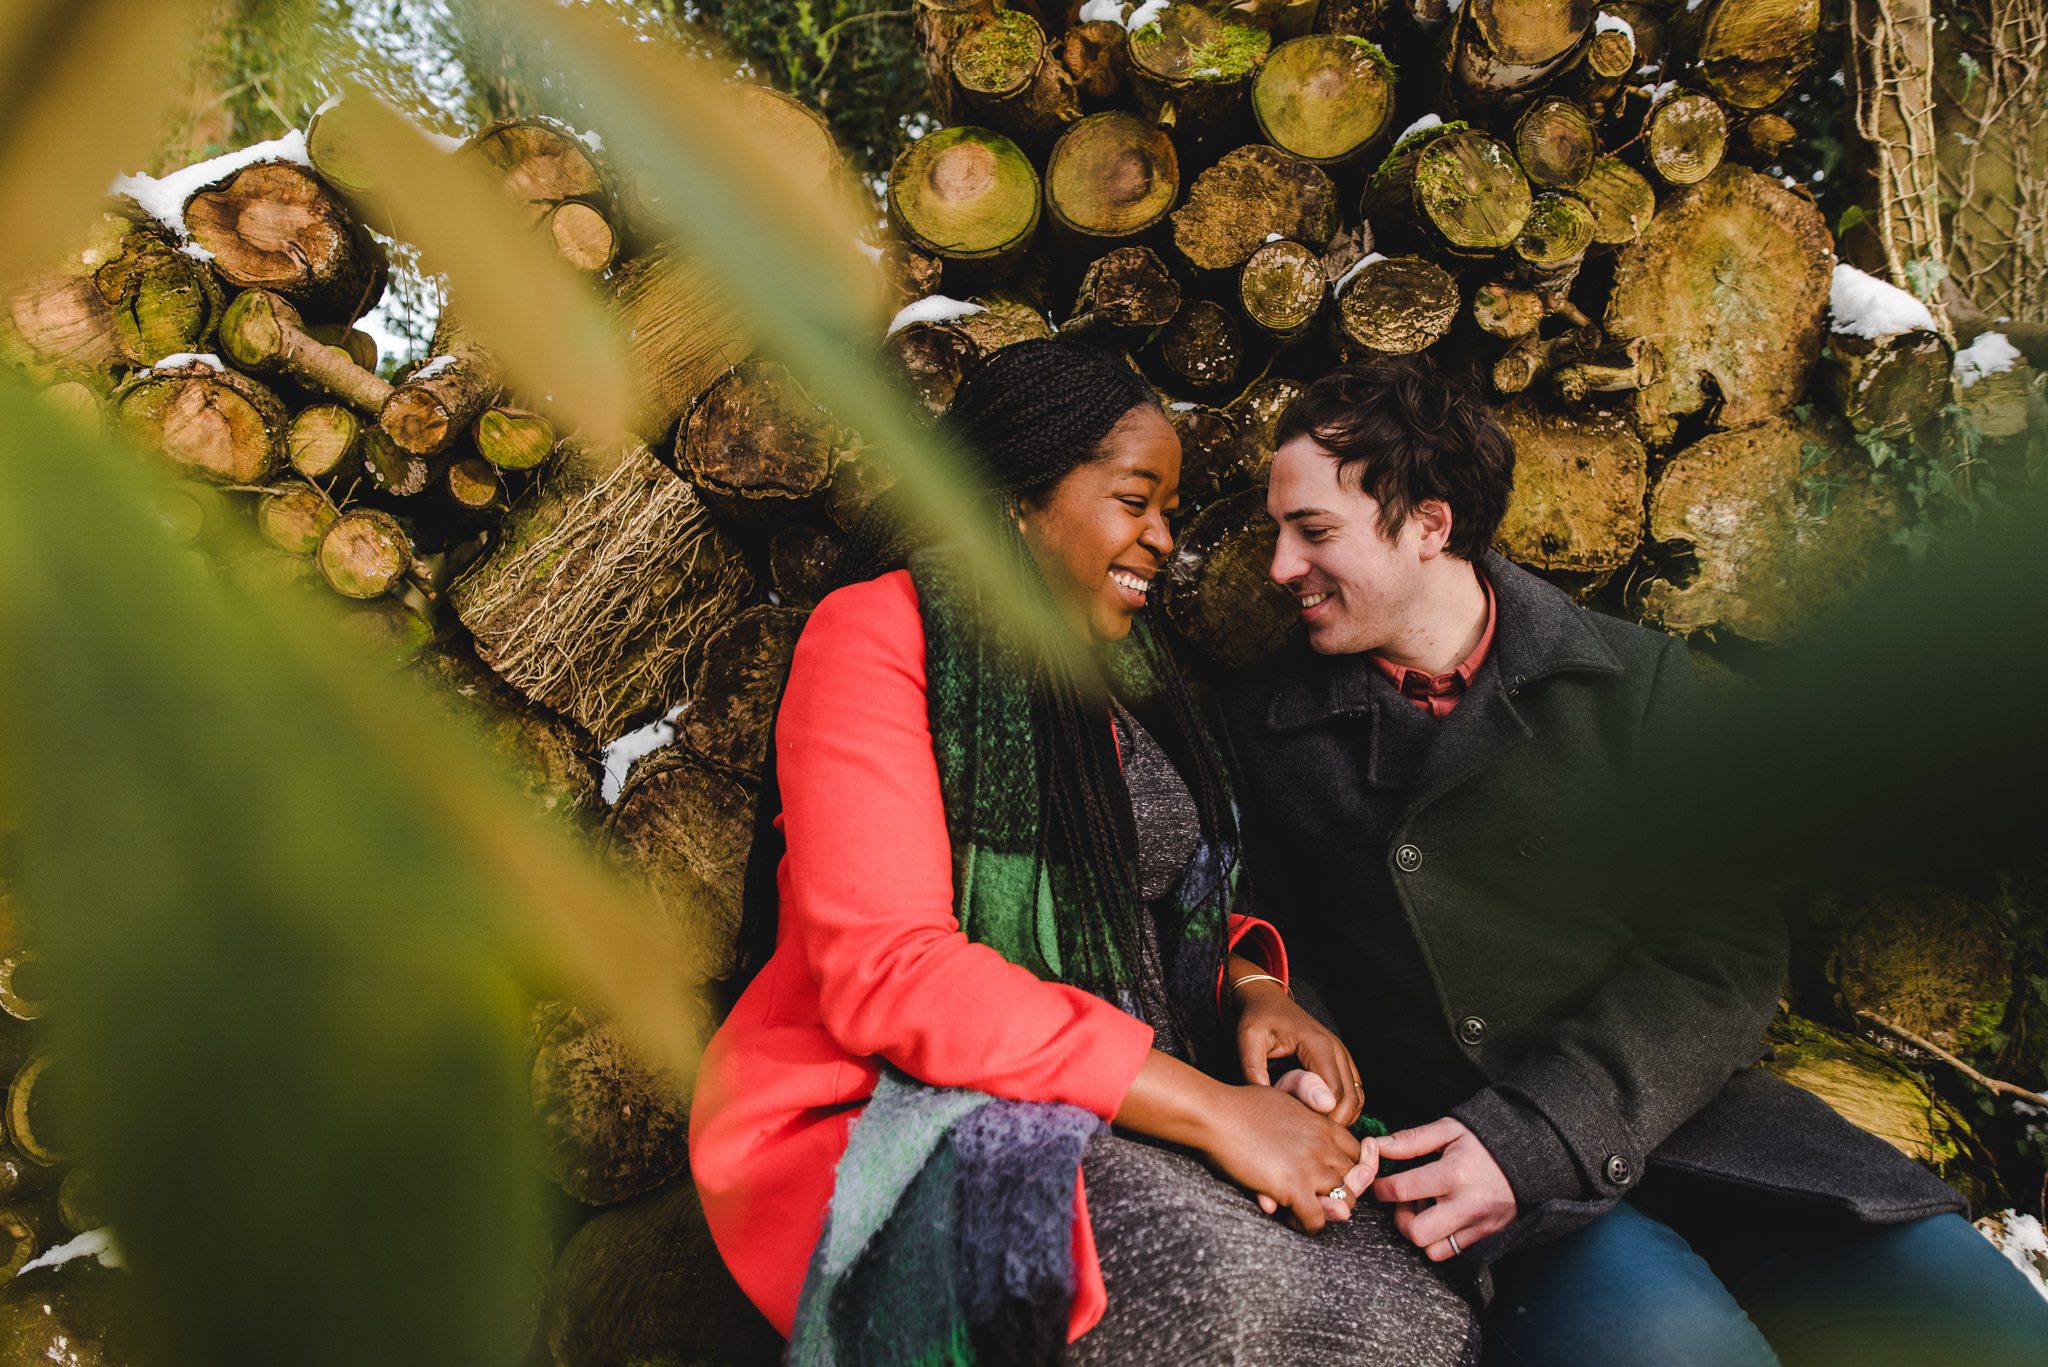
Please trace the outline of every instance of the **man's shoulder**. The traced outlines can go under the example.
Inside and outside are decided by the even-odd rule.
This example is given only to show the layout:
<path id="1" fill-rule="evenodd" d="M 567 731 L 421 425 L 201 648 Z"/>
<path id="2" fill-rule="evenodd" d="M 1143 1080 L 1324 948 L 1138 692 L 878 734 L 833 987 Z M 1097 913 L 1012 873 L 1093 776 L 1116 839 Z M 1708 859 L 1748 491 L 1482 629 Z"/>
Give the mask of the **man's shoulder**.
<path id="1" fill-rule="evenodd" d="M 1607 665 L 1627 678 L 1655 672 L 1669 652 L 1683 646 L 1666 634 L 1582 605 L 1558 586 L 1496 554 L 1488 555 L 1485 567 L 1498 595 L 1513 604 L 1513 610 L 1503 615 L 1501 630 L 1540 638 L 1540 642 L 1518 641 L 1509 647 L 1537 644 L 1540 657 Z"/>

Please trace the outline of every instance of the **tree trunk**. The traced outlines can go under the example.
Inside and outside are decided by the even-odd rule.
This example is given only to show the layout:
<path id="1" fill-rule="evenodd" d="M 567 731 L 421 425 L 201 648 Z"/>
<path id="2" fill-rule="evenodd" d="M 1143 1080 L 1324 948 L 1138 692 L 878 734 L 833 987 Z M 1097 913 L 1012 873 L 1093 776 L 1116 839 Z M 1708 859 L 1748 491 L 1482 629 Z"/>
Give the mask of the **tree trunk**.
<path id="1" fill-rule="evenodd" d="M 710 506 L 730 518 L 785 521 L 792 509 L 817 499 L 829 484 L 840 439 L 836 425 L 781 365 L 763 359 L 745 362 L 706 390 L 679 429 L 675 463 Z"/>
<path id="2" fill-rule="evenodd" d="M 1343 339 L 1373 352 L 1396 355 L 1422 351 L 1443 337 L 1455 319 L 1461 302 L 1455 281 L 1445 269 L 1418 255 L 1377 259 L 1358 268 L 1339 294 L 1337 316 Z"/>
<path id="3" fill-rule="evenodd" d="M 1148 247 L 1132 246 L 1115 248 L 1090 264 L 1082 278 L 1071 318 L 1062 326 L 1063 333 L 1094 326 L 1137 329 L 1159 327 L 1171 319 L 1181 306 L 1181 288 L 1159 256 Z"/>
<path id="4" fill-rule="evenodd" d="M 545 416 L 500 401 L 485 408 L 472 426 L 472 438 L 479 454 L 498 469 L 517 471 L 534 469 L 552 455 L 556 446 L 556 429 Z"/>
<path id="5" fill-rule="evenodd" d="M 314 550 L 314 559 L 324 579 L 335 592 L 352 600 L 377 598 L 395 589 L 413 565 L 412 543 L 404 527 L 391 515 L 371 509 L 354 509 L 330 523 Z"/>
<path id="6" fill-rule="evenodd" d="M 1600 153 L 1599 136 L 1591 117 L 1581 105 L 1560 97 L 1546 97 L 1533 102 L 1514 124 L 1514 150 L 1520 166 L 1533 185 L 1549 189 L 1574 189 L 1588 177 Z"/>
<path id="7" fill-rule="evenodd" d="M 493 674 L 459 633 L 421 652 L 413 665 L 419 674 L 433 683 L 452 720 L 476 738 L 495 758 L 501 770 L 525 796 L 534 813 L 580 832 L 586 819 L 599 808 L 599 786 L 597 768 L 590 741 L 573 724 L 534 704 Z"/>
<path id="8" fill-rule="evenodd" d="M 265 490 L 258 502 L 256 516 L 259 533 L 266 542 L 287 553 L 311 556 L 338 515 L 333 503 L 320 491 L 308 485 L 287 483 Z"/>
<path id="9" fill-rule="evenodd" d="M 190 196 L 184 207 L 184 220 L 195 243 L 211 254 L 214 270 L 235 287 L 268 289 L 290 301 L 306 318 L 322 321 L 351 321 L 365 314 L 383 294 L 388 265 L 384 252 L 354 218 L 341 197 L 304 166 L 280 160 L 253 164 Z"/>
<path id="10" fill-rule="evenodd" d="M 1172 213 L 1174 242 L 1186 259 L 1201 270 L 1237 268 L 1273 235 L 1319 249 L 1328 243 L 1339 227 L 1335 188 L 1327 174 L 1313 165 L 1261 143 L 1234 148 L 1195 179 L 1184 205 Z"/>
<path id="11" fill-rule="evenodd" d="M 36 1367 L 60 1363 L 67 1367 L 121 1367 L 147 1358 L 149 1339 L 137 1306 L 130 1274 L 102 1266 L 95 1258 L 80 1258 L 13 1277 L 0 1292 L 0 1367 Z"/>
<path id="12" fill-rule="evenodd" d="M 120 421 L 132 438 L 148 449 L 159 451 L 192 477 L 219 484 L 251 484 L 261 482 L 283 463 L 288 417 L 276 395 L 252 379 L 203 359 L 184 364 L 140 372 L 116 393 L 115 402 Z"/>
<path id="13" fill-rule="evenodd" d="M 1007 135 L 1023 145 L 1043 152 L 1081 114 L 1071 78 L 1053 53 L 1039 24 L 1027 14 L 1004 8 L 982 18 L 954 46 L 950 61 L 951 76 L 962 107 L 980 123 Z"/>
<path id="14" fill-rule="evenodd" d="M 1219 499 L 1198 512 L 1186 527 L 1164 578 L 1163 610 L 1175 630 L 1197 648 L 1228 667 L 1246 666 L 1267 657 L 1287 639 L 1298 618 L 1298 606 L 1292 595 L 1274 585 L 1267 574 L 1275 543 L 1275 529 L 1266 515 L 1264 492 L 1254 489 Z"/>
<path id="15" fill-rule="evenodd" d="M 502 541 L 450 589 L 449 600 L 476 640 L 478 656 L 527 697 L 567 716 L 596 738 L 615 737 L 630 719 L 673 705 L 708 633 L 752 594 L 753 584 L 737 546 L 709 519 L 693 489 L 637 444 L 606 475 L 594 476 L 576 461 L 556 462 L 528 500 L 508 513 Z"/>
<path id="16" fill-rule="evenodd" d="M 773 1367 L 784 1359 L 784 1342 L 732 1280 L 704 1222 L 694 1183 L 681 1177 L 662 1190 L 594 1216 L 567 1241 L 553 1271 L 545 1330 L 552 1361 L 562 1367 L 614 1367 L 628 1363 L 715 1363 L 733 1367 Z"/>
<path id="17" fill-rule="evenodd" d="M 1080 119 L 1063 134 L 1049 155 L 1044 176 L 1046 209 L 1053 222 L 1070 237 L 1098 244 L 1135 237 L 1163 220 L 1179 194 L 1180 182 L 1176 150 L 1165 130 L 1118 109 Z"/>
<path id="18" fill-rule="evenodd" d="M 1815 60 L 1822 10 L 1821 0 L 1707 0 L 1702 6 L 1684 11 L 1679 17 L 1689 30 L 1680 36 L 1693 54 L 1693 75 L 1711 95 L 1733 108 L 1746 111 L 1764 110 L 1784 99 Z"/>
<path id="19" fill-rule="evenodd" d="M 436 327 L 432 357 L 394 388 L 378 413 L 381 429 L 403 450 L 418 455 L 433 455 L 447 449 L 482 413 L 500 389 L 496 361 L 474 333 L 444 309 Z"/>
<path id="20" fill-rule="evenodd" d="M 835 585 L 835 571 L 845 544 L 842 538 L 824 527 L 798 524 L 778 531 L 770 540 L 768 554 L 771 600 L 792 608 L 813 608 Z"/>
<path id="21" fill-rule="evenodd" d="M 360 470 L 364 423 L 356 411 L 338 404 L 312 404 L 295 413 L 289 422 L 286 443 L 289 463 L 300 475 L 323 484 L 347 479 Z"/>
<path id="22" fill-rule="evenodd" d="M 141 217 L 109 212 L 97 217 L 82 248 L 53 267 L 22 282 L 7 299 L 11 349 L 24 351 L 32 373 L 41 379 L 78 378 L 104 386 L 114 371 L 200 350 L 219 317 L 222 294 L 211 271 Z"/>
<path id="23" fill-rule="evenodd" d="M 1336 166 L 1353 162 L 1386 133 L 1394 102 L 1394 69 L 1377 46 L 1363 40 L 1324 34 L 1294 38 L 1275 49 L 1260 68 L 1251 92 L 1252 110 L 1262 133 L 1273 146 L 1317 165 Z"/>
<path id="24" fill-rule="evenodd" d="M 1447 125 L 1404 141 L 1373 176 L 1363 209 L 1381 236 L 1392 234 L 1457 255 L 1488 256 L 1510 245 L 1522 229 L 1531 207 L 1531 187 L 1507 146 L 1484 132 L 1458 125 Z"/>
<path id="25" fill-rule="evenodd" d="M 957 124 L 963 116 L 956 88 L 951 78 L 951 60 L 954 47 L 983 19 L 996 11 L 990 0 L 913 0 L 912 38 L 924 60 L 934 110 L 942 124 Z"/>
<path id="26" fill-rule="evenodd" d="M 1601 156 L 1576 191 L 1588 204 L 1594 215 L 1594 243 L 1609 248 L 1624 247 L 1637 241 L 1650 226 L 1657 211 L 1654 189 L 1640 173 L 1614 156 Z"/>
<path id="27" fill-rule="evenodd" d="M 709 638 L 691 688 L 691 703 L 677 724 L 679 740 L 710 766 L 755 788 L 760 783 L 766 758 L 769 731 L 796 644 L 809 613 L 802 608 L 759 605 L 742 610 Z"/>
<path id="28" fill-rule="evenodd" d="M 666 251 L 641 257 L 622 267 L 615 277 L 611 322 L 616 335 L 625 339 L 631 387 L 639 402 L 630 430 L 652 444 L 664 440 L 707 384 L 753 351 L 752 328 L 745 327 L 709 277 Z"/>
<path id="29" fill-rule="evenodd" d="M 1955 1055 L 1971 1055 L 1996 1045 L 2014 985 L 2013 949 L 1994 914 L 1981 904 L 1936 887 L 1890 889 L 1845 903 L 1837 911 L 1842 933 L 1829 962 L 1829 977 L 1848 1020 L 1865 1013 L 1908 1031 Z M 1895 1051 L 1911 1052 L 1907 1046 L 1888 1040 Z"/>
<path id="30" fill-rule="evenodd" d="M 1918 329 L 1871 339 L 1838 331 L 1829 334 L 1824 368 L 1829 390 L 1855 430 L 1903 436 L 1937 419 L 1951 395 L 1953 352 L 1936 331 Z"/>
<path id="31" fill-rule="evenodd" d="M 1238 378 L 1246 357 L 1243 333 L 1231 311 L 1216 302 L 1204 299 L 1188 302 L 1160 332 L 1157 344 L 1158 361 L 1176 384 L 1211 392 L 1227 390 Z"/>
<path id="32" fill-rule="evenodd" d="M 1646 157 L 1656 173 L 1665 183 L 1676 186 L 1691 185 L 1703 180 L 1720 165 L 1728 144 L 1728 121 L 1720 105 L 1708 97 L 1695 94 L 1678 94 L 1656 102 L 1647 116 L 1645 129 Z"/>
<path id="33" fill-rule="evenodd" d="M 1243 314 L 1277 340 L 1290 340 L 1305 333 L 1318 315 L 1330 285 L 1318 254 L 1304 245 L 1282 239 L 1261 245 L 1239 270 L 1238 301 Z"/>
<path id="34" fill-rule="evenodd" d="M 892 166 L 887 182 L 890 220 L 915 247 L 948 262 L 968 266 L 976 279 L 993 280 L 1015 265 L 1029 246 L 1038 223 L 1040 196 L 1036 168 L 1014 141 L 990 130 L 958 125 L 931 133 L 911 144 Z"/>
<path id="35" fill-rule="evenodd" d="M 1509 558 L 1532 569 L 1583 577 L 1575 588 L 1594 578 L 1603 580 L 1630 562 L 1642 539 L 1645 500 L 1648 490 L 1646 452 L 1624 419 L 1612 414 L 1559 415 L 1519 402 L 1496 412 L 1516 449 L 1515 485 L 1496 543 Z"/>
<path id="36" fill-rule="evenodd" d="M 53 1087 L 49 1080 L 53 1071 L 60 1080 L 65 1070 L 49 1053 L 34 1053 L 15 1073 L 8 1088 L 5 1105 L 6 1140 L 18 1152 L 33 1162 L 49 1168 L 68 1161 L 76 1138 L 67 1127 L 69 1123 L 63 1109 L 61 1080 Z"/>
<path id="37" fill-rule="evenodd" d="M 1243 106 L 1255 71 L 1266 56 L 1272 40 L 1264 30 L 1192 4 L 1167 5 L 1154 20 L 1129 34 L 1128 51 L 1133 92 L 1139 109 L 1153 122 L 1171 129 L 1183 140 L 1222 128 Z"/>
<path id="38" fill-rule="evenodd" d="M 220 320 L 220 348 L 234 364 L 264 374 L 289 378 L 300 385 L 337 397 L 370 415 L 378 415 L 392 395 L 393 387 L 372 371 L 361 366 L 341 349 L 317 341 L 305 331 L 299 312 L 280 295 L 266 290 L 248 289 L 237 295 Z"/>
<path id="39" fill-rule="evenodd" d="M 1720 405 L 1711 420 L 1721 429 L 1748 426 L 1787 411 L 1803 392 L 1819 350 L 1822 314 L 1830 289 L 1833 258 L 1830 235 L 1812 202 L 1755 173 L 1732 165 L 1677 193 L 1660 208 L 1647 233 L 1619 256 L 1605 320 L 1610 335 L 1646 338 L 1657 363 L 1658 377 L 1639 392 L 1634 408 L 1637 424 L 1653 447 L 1669 443 L 1681 416 L 1706 409 L 1718 393 Z"/>
<path id="40" fill-rule="evenodd" d="M 609 266 L 618 253 L 619 235 L 613 223 L 608 189 L 599 158 L 574 132 L 550 119 L 528 118 L 497 123 L 478 132 L 464 147 L 488 166 L 534 226 L 547 234 L 561 260 L 574 269 L 595 274 Z"/>
<path id="41" fill-rule="evenodd" d="M 1649 503 L 1649 539 L 1689 550 L 1691 565 L 1671 568 L 1636 585 L 1639 609 L 1648 621 L 1676 633 L 1719 628 L 1763 644 L 1789 641 L 1851 599 L 1886 550 L 1898 515 L 1890 498 L 1870 483 L 1868 466 L 1833 449 L 1825 427 L 1778 417 L 1756 426 L 1708 436 L 1669 459 L 1657 481 Z"/>
<path id="42" fill-rule="evenodd" d="M 1470 0 L 1458 10 L 1452 41 L 1451 69 L 1463 108 L 1490 110 L 1511 104 L 1564 68 L 1591 26 L 1594 12 L 1592 0 Z"/>
<path id="43" fill-rule="evenodd" d="M 1217 408 L 1185 401 L 1167 401 L 1167 417 L 1178 435 L 1182 449 L 1181 491 L 1185 504 L 1198 507 L 1224 490 L 1237 487 L 1242 480 L 1234 462 L 1238 433 L 1235 421 Z"/>

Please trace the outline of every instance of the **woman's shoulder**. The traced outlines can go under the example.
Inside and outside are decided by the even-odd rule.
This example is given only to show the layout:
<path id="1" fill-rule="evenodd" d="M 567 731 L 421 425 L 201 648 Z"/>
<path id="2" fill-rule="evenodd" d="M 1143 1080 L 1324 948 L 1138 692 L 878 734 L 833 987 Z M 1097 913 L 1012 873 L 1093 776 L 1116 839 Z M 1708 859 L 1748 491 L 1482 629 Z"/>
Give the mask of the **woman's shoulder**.
<path id="1" fill-rule="evenodd" d="M 908 570 L 898 570 L 835 590 L 824 596 L 807 621 L 798 645 L 799 660 L 812 664 L 828 664 L 851 657 L 882 657 L 915 661 L 921 673 L 925 636 L 916 590 Z"/>

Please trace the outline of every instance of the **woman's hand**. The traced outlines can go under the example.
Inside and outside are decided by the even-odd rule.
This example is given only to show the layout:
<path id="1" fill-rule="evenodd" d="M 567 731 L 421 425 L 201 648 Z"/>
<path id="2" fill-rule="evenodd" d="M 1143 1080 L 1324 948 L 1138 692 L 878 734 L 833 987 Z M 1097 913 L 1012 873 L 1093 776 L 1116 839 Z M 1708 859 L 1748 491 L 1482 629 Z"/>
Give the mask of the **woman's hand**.
<path id="1" fill-rule="evenodd" d="M 1236 1024 L 1236 1039 L 1246 1081 L 1261 1086 L 1271 1085 L 1270 1059 L 1292 1057 L 1326 1084 L 1335 1100 L 1329 1118 L 1346 1127 L 1363 1111 L 1363 1093 L 1355 1063 L 1340 1039 L 1298 1005 L 1280 984 L 1260 979 L 1232 989 L 1239 1008 Z M 1233 961 L 1233 982 L 1239 974 Z M 1257 972 L 1248 964 L 1243 971 Z M 1314 1105 L 1308 1095 L 1301 1100 Z"/>
<path id="2" fill-rule="evenodd" d="M 1253 1193 L 1269 1215 L 1284 1206 L 1290 1222 L 1307 1233 L 1317 1233 L 1327 1221 L 1349 1219 L 1354 1202 L 1370 1187 L 1377 1170 L 1377 1149 L 1370 1139 L 1361 1142 L 1340 1125 L 1307 1109 L 1296 1098 L 1270 1088 L 1246 1086 L 1224 1088 L 1225 1101 L 1215 1110 L 1211 1132 L 1200 1146 L 1221 1173 Z M 1329 1194 L 1341 1184 L 1349 1195 L 1340 1199 Z"/>

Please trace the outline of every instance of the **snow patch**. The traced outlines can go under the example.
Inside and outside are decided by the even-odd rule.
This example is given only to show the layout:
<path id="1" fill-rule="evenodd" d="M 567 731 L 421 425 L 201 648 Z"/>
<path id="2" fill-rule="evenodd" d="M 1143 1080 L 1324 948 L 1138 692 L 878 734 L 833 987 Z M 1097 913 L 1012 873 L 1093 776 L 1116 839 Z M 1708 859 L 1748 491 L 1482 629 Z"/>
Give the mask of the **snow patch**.
<path id="1" fill-rule="evenodd" d="M 101 1227 L 80 1234 L 68 1241 L 49 1249 L 27 1262 L 17 1271 L 16 1276 L 43 1267 L 56 1267 L 80 1258 L 92 1257 L 108 1268 L 122 1268 L 124 1264 L 110 1229 Z"/>
<path id="2" fill-rule="evenodd" d="M 1676 91 L 1679 87 L 1679 83 L 1675 80 L 1669 80 L 1661 83 L 1639 87 L 1653 105 L 1661 101 Z"/>
<path id="3" fill-rule="evenodd" d="M 1925 304 L 1908 292 L 1841 262 L 1834 267 L 1830 297 L 1831 331 L 1872 340 L 1917 330 L 1936 331 L 1935 321 Z"/>
<path id="4" fill-rule="evenodd" d="M 1198 405 L 1192 402 L 1182 401 L 1178 401 L 1168 404 L 1168 410 L 1175 412 L 1185 412 L 1194 410 Z"/>
<path id="5" fill-rule="evenodd" d="M 1624 18 L 1618 15 L 1603 11 L 1598 15 L 1594 28 L 1595 35 L 1606 32 L 1620 32 L 1628 35 L 1633 42 L 1635 35 L 1632 25 Z"/>
<path id="6" fill-rule="evenodd" d="M 1989 1218 L 1978 1227 L 1986 1236 L 2027 1278 L 2036 1291 L 2048 1299 L 2048 1232 L 2037 1217 L 2006 1210 Z"/>
<path id="7" fill-rule="evenodd" d="M 303 131 L 295 129 L 279 138 L 262 142 L 184 168 L 160 178 L 140 173 L 118 176 L 109 187 L 110 194 L 129 196 L 147 213 L 176 235 L 179 242 L 188 242 L 191 236 L 182 215 L 186 201 L 200 191 L 252 165 L 268 161 L 288 161 L 312 168 L 306 151 Z"/>
<path id="8" fill-rule="evenodd" d="M 1078 13 L 1078 23 L 1101 22 L 1122 23 L 1122 5 L 1116 0 L 1088 0 Z"/>
<path id="9" fill-rule="evenodd" d="M 1436 113 L 1428 113 L 1415 120 L 1394 139 L 1393 145 L 1397 146 L 1413 134 L 1442 125 L 1444 120 Z"/>
<path id="10" fill-rule="evenodd" d="M 2010 371 L 2023 357 L 2002 333 L 1989 330 L 1955 355 L 1954 368 L 1958 383 L 1966 388 L 1989 376 Z"/>
<path id="11" fill-rule="evenodd" d="M 899 310 L 891 321 L 885 335 L 891 335 L 907 326 L 918 323 L 945 323 L 958 321 L 986 311 L 985 306 L 940 295 L 932 295 L 915 301 Z"/>
<path id="12" fill-rule="evenodd" d="M 604 143 L 600 135 L 594 130 L 574 131 L 574 135 L 591 153 L 601 156 L 604 152 Z"/>
<path id="13" fill-rule="evenodd" d="M 197 364 L 203 365 L 220 372 L 224 372 L 226 368 L 218 356 L 212 353 L 179 352 L 168 355 L 152 363 L 145 373 L 149 373 Z"/>
<path id="14" fill-rule="evenodd" d="M 1143 0 L 1145 1 L 1124 20 L 1127 31 L 1135 32 L 1149 25 L 1156 23 L 1159 17 L 1169 6 L 1171 0 Z"/>
<path id="15" fill-rule="evenodd" d="M 1269 244 L 1274 242 L 1283 240 L 1283 235 L 1277 232 L 1273 232 L 1266 235 L 1262 243 Z"/>
<path id="16" fill-rule="evenodd" d="M 431 358 L 404 381 L 409 384 L 424 381 L 445 372 L 457 363 L 457 358 L 452 355 L 439 355 Z"/>
<path id="17" fill-rule="evenodd" d="M 1332 295 L 1339 295 L 1351 280 L 1368 265 L 1387 259 L 1385 255 L 1375 251 L 1363 256 L 1342 274 L 1332 286 Z"/>
<path id="18" fill-rule="evenodd" d="M 882 248 L 866 242 L 856 237 L 852 243 L 872 264 L 879 265 L 883 258 L 884 253 Z"/>
<path id="19" fill-rule="evenodd" d="M 608 805 L 615 805 L 620 797 L 626 778 L 637 761 L 672 744 L 677 736 L 675 722 L 688 704 L 679 704 L 658 720 L 622 736 L 602 748 L 601 756 L 602 770 L 601 798 Z"/>

